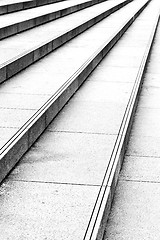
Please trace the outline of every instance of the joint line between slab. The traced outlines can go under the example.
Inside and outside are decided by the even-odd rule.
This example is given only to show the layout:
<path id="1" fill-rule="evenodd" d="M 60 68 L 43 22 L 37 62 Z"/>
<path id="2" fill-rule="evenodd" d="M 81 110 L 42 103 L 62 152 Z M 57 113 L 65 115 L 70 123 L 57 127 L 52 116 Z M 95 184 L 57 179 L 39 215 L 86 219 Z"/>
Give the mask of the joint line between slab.
<path id="1" fill-rule="evenodd" d="M 55 129 L 55 131 L 50 129 L 46 129 L 46 131 L 56 133 L 73 133 L 74 134 L 75 133 L 80 134 L 84 134 L 93 135 L 91 134 L 98 135 L 106 135 L 113 136 L 117 136 L 117 134 L 103 133 L 91 132 L 87 132 L 73 131 L 64 131 L 66 130 L 60 131 L 56 131 Z"/>
<path id="2" fill-rule="evenodd" d="M 153 183 L 160 184 L 160 182 L 156 181 L 142 180 L 126 179 L 121 179 L 118 181 L 127 182 L 131 182 L 144 183 Z"/>
<path id="3" fill-rule="evenodd" d="M 130 154 L 132 155 L 127 154 L 124 156 L 129 157 L 135 157 L 148 158 L 158 158 L 156 159 L 160 158 L 160 156 L 146 155 L 134 155 Z"/>
<path id="4" fill-rule="evenodd" d="M 63 185 L 69 185 L 82 186 L 101 187 L 101 185 L 95 184 L 90 184 L 76 183 L 69 183 L 65 182 L 67 183 L 61 182 L 57 182 L 43 181 L 29 180 L 12 179 L 9 179 L 9 181 L 15 182 L 19 182 L 34 183 L 39 183 L 48 184 Z"/>

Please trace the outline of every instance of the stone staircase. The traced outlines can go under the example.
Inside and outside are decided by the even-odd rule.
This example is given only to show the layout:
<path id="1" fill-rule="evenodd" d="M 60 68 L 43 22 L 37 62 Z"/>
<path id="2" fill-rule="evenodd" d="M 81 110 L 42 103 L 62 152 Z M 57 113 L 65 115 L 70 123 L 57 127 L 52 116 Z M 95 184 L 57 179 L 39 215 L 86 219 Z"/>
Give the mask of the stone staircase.
<path id="1" fill-rule="evenodd" d="M 97 1 L 68 0 L 60 2 L 50 1 L 28 1 L 18 2 L 9 0 L 1 3 L 0 8 L 1 15 L 0 28 L 0 65 L 0 113 L 0 175 L 1 185 L 0 192 L 1 214 L 0 227 L 5 230 L 0 233 L 0 239 L 82 239 L 86 240 L 103 239 L 104 231 L 126 147 L 146 66 L 158 24 L 160 5 L 159 0 L 119 0 Z"/>

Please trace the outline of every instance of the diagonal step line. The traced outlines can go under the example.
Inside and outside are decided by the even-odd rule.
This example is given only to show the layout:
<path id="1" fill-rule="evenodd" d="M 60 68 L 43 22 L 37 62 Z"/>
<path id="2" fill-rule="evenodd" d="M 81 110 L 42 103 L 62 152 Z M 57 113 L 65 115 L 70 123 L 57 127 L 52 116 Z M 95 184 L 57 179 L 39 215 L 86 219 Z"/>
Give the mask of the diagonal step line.
<path id="1" fill-rule="evenodd" d="M 93 64 L 93 62 L 95 59 L 95 57 L 99 57 L 99 54 L 100 56 L 103 50 L 104 52 L 102 57 L 104 57 L 119 39 L 122 35 L 130 25 L 135 19 L 134 17 L 130 17 L 132 18 L 130 19 L 124 23 L 122 27 L 108 40 L 91 56 L 88 59 L 69 79 L 56 91 L 54 95 L 50 97 L 50 98 L 27 122 L 23 125 L 15 136 L 6 145 L 1 148 L 0 154 L 3 154 L 5 151 L 21 133 L 31 125 L 37 118 L 38 117 L 40 117 L 49 106 L 58 99 L 58 98 L 67 88 L 69 86 L 73 83 L 76 78 L 80 77 L 83 72 L 86 71 L 87 67 Z M 90 71 L 86 77 L 90 74 L 93 69 L 97 66 L 99 62 L 102 58 L 100 60 L 96 62 L 94 68 Z M 120 35 L 121 30 L 123 33 L 121 34 Z M 150 0 L 146 2 L 148 3 Z"/>
<path id="2" fill-rule="evenodd" d="M 110 164 L 107 170 L 102 183 L 103 187 L 104 185 L 106 186 L 105 191 L 101 189 L 97 198 L 97 199 L 93 213 L 94 214 L 95 208 L 96 210 L 96 205 L 99 205 L 96 214 L 93 225 L 91 230 L 91 235 L 89 234 L 86 239 L 86 234 L 84 240 L 92 239 L 96 239 L 97 235 L 104 235 L 100 232 L 104 232 L 98 227 L 102 225 L 101 224 L 101 223 L 105 209 L 110 202 L 113 197 L 118 176 L 115 176 L 120 169 L 119 165 L 123 158 L 124 154 L 123 150 L 128 141 L 128 137 L 132 122 L 132 120 L 136 107 L 136 105 L 138 100 L 138 96 L 142 82 L 142 80 L 147 61 L 156 31 L 159 21 L 159 15 L 158 13 L 157 20 L 157 21 L 153 28 L 150 39 L 139 70 L 134 87 L 133 88 L 131 96 L 127 106 L 126 110 L 120 130 L 116 143 L 116 144 L 112 153 L 112 156 L 110 160 Z M 106 195 L 108 194 L 107 189 L 108 185 L 110 188 L 110 196 Z M 89 225 L 91 225 L 91 223 L 92 219 L 91 219 L 89 223 Z M 90 226 L 89 226 L 88 226 L 87 230 L 88 232 L 88 230 Z M 92 216 L 91 218 L 93 218 L 93 215 Z M 100 239 L 102 238 L 97 238 Z"/>
<path id="3" fill-rule="evenodd" d="M 70 6 L 58 9 L 58 10 L 47 13 L 45 13 L 41 15 L 24 20 L 20 21 L 22 22 L 17 21 L 16 23 L 10 24 L 0 28 L 0 39 L 4 39 L 5 38 L 19 33 L 30 29 L 41 25 L 47 23 L 48 23 L 59 18 L 61 18 L 73 13 L 77 12 L 84 9 L 95 5 L 105 1 L 106 0 L 85 0 L 87 1 L 78 4 L 74 4 L 74 3 Z"/>
<path id="4" fill-rule="evenodd" d="M 56 49 L 72 39 L 85 31 L 111 14 L 132 1 L 133 0 L 125 0 L 119 4 L 95 16 L 95 17 L 83 22 L 75 27 L 67 30 L 62 34 L 58 34 L 57 37 L 52 38 L 48 40 L 33 48 L 23 52 L 23 54 L 18 55 L 15 57 L 5 62 L 0 65 L 0 83 L 4 82 L 5 81 L 11 77 L 24 69 L 35 62 L 39 60 Z"/>
<path id="5" fill-rule="evenodd" d="M 14 3 L 8 3 L 0 5 L 0 15 L 2 15 L 15 12 L 24 10 L 28 9 L 42 6 L 50 4 L 57 3 L 62 1 L 66 1 L 64 0 L 51 0 L 49 1 L 45 0 L 41 1 L 35 0 L 28 0 L 30 1 L 18 2 L 18 1 Z"/>
<path id="6" fill-rule="evenodd" d="M 76 72 L 76 74 L 73 74 L 68 80 L 49 100 L 49 101 L 44 104 L 41 109 L 36 112 L 30 120 L 26 122 L 8 142 L 2 147 L 0 151 L 1 165 L 1 181 L 16 163 L 22 156 L 32 145 L 42 133 L 48 125 L 62 108 L 73 94 L 79 88 L 82 83 L 89 75 L 97 65 L 123 34 L 128 26 L 131 24 L 131 20 L 134 21 L 135 19 L 134 15 L 136 15 L 136 10 L 129 19 L 125 27 L 123 23 L 123 25 L 116 34 L 110 42 L 106 41 L 107 45 L 103 44 L 103 47 L 100 48 L 101 53 L 96 51 L 97 55 L 93 54 Z M 140 8 L 143 9 L 143 4 Z M 150 1 L 146 1 L 145 4 L 149 2 Z"/>

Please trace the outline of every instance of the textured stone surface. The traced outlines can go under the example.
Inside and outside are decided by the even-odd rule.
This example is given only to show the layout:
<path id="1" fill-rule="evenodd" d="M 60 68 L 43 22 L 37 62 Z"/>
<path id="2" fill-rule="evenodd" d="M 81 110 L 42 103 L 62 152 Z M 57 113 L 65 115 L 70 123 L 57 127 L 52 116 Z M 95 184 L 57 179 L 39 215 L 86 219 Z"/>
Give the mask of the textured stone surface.
<path id="1" fill-rule="evenodd" d="M 35 112 L 35 110 L 12 109 L 0 109 L 0 127 L 9 127 L 18 128 L 22 127 L 23 123 L 24 125 L 27 120 L 28 122 L 28 119 L 32 117 L 32 116 Z"/>
<path id="2" fill-rule="evenodd" d="M 160 109 L 156 108 L 138 108 L 135 116 L 133 128 L 132 133 L 134 135 L 142 137 L 143 136 L 150 136 L 159 137 L 160 127 L 159 123 L 160 121 Z"/>
<path id="3" fill-rule="evenodd" d="M 112 82 L 114 83 L 108 82 L 99 81 L 101 82 L 96 81 L 92 82 L 92 75 L 86 83 L 85 82 L 85 87 L 82 86 L 81 88 L 76 94 L 74 98 L 74 101 L 79 101 L 92 102 L 106 104 L 104 103 L 109 103 L 122 104 L 126 103 L 129 99 L 133 84 L 127 83 L 122 83 Z M 97 75 L 97 79 L 99 77 L 98 73 Z M 96 76 L 96 72 L 95 70 L 95 74 Z"/>
<path id="4" fill-rule="evenodd" d="M 17 132 L 18 128 L 0 128 L 0 147 L 1 149 L 4 145 L 5 144 L 6 144 L 11 137 Z"/>
<path id="5" fill-rule="evenodd" d="M 75 239 L 81 240 L 83 238 L 95 201 L 97 195 L 100 187 L 90 186 L 68 185 L 64 184 L 64 185 L 44 183 L 18 182 L 7 182 L 9 181 L 3 183 L 0 189 L 1 216 L 0 219 L 0 228 L 4 230 L 0 232 L 0 238 L 6 240 L 29 239 L 53 239 Z"/>
<path id="6" fill-rule="evenodd" d="M 37 95 L 39 94 L 32 96 L 34 95 L 28 94 L 19 94 L 5 93 L 1 93 L 0 96 L 0 108 L 6 108 L 23 109 L 38 109 L 42 106 L 45 101 L 47 101 L 50 95 Z"/>
<path id="7" fill-rule="evenodd" d="M 144 157 L 130 156 L 126 156 L 123 165 L 123 167 L 120 174 L 120 179 L 135 181 L 157 182 L 160 182 L 160 176 L 159 172 L 160 166 L 160 158 L 158 157 L 150 157 L 148 156 Z"/>
<path id="8" fill-rule="evenodd" d="M 160 214 L 160 207 L 159 203 L 160 199 L 160 184 L 156 183 L 131 182 L 119 181 L 117 188 L 112 206 L 111 214 L 110 214 L 106 229 L 106 233 L 104 239 L 107 240 L 115 240 L 124 239 L 135 240 L 133 239 L 141 240 L 143 239 L 148 240 L 152 239 L 157 240 L 160 238 L 159 226 Z"/>
<path id="9" fill-rule="evenodd" d="M 139 156 L 159 157 L 160 157 L 160 151 L 159 153 L 160 145 L 160 138 L 158 137 L 159 138 L 152 136 L 154 137 L 141 136 L 133 135 L 135 136 L 131 136 L 128 147 L 126 154 L 128 155 Z"/>
<path id="10" fill-rule="evenodd" d="M 111 154 L 114 144 L 116 136 L 109 136 L 93 134 L 73 133 L 62 133 L 46 132 L 40 139 L 22 159 L 14 171 L 11 173 L 10 178 L 13 179 L 36 181 L 56 182 L 63 183 L 80 184 L 84 184 L 101 185 Z"/>
<path id="11" fill-rule="evenodd" d="M 78 106 L 77 108 L 77 103 L 71 100 L 69 105 L 66 105 L 62 110 L 55 120 L 48 128 L 52 131 L 72 131 L 77 132 L 98 133 L 113 134 L 117 134 L 122 120 L 125 109 L 125 105 L 117 105 L 110 103 L 104 104 L 106 103 L 88 102 L 78 102 Z"/>

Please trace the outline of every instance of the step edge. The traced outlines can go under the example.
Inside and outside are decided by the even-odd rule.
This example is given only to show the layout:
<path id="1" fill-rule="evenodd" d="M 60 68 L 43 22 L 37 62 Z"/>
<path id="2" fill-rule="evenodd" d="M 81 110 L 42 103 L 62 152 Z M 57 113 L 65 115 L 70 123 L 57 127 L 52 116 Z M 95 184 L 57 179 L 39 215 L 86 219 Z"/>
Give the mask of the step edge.
<path id="1" fill-rule="evenodd" d="M 16 134 L 13 138 L 11 138 L 9 142 L 1 148 L 0 153 L 0 160 L 1 168 L 0 173 L 1 171 L 0 182 L 4 179 L 10 171 L 20 159 L 25 152 L 29 149 L 42 133 L 53 119 L 63 107 L 69 99 L 77 90 L 97 65 L 109 51 L 113 46 L 120 38 L 122 35 L 122 31 L 120 35 L 121 28 L 119 31 L 115 33 L 112 39 L 107 40 L 106 44 L 103 44 L 102 48 L 95 52 L 79 69 L 75 72 L 55 95 L 53 95 L 51 99 L 39 110 L 37 112 Z M 130 18 L 134 21 L 134 15 Z M 127 29 L 123 28 L 123 32 Z M 21 138 L 24 143 L 21 143 Z M 50 113 L 51 110 L 51 116 L 49 115 Z M 33 135 L 36 133 L 38 135 Z M 4 167 L 6 169 L 1 169 Z"/>
<path id="2" fill-rule="evenodd" d="M 8 4 L 0 5 L 0 16 L 3 15 L 16 12 L 25 10 L 37 7 L 44 6 L 50 4 L 56 3 L 64 1 L 67 1 L 65 0 L 49 0 L 51 1 L 46 0 L 39 5 L 37 0 L 27 0 L 29 1 L 21 2 L 12 3 Z M 30 3 L 31 3 L 31 5 L 25 6 Z M 17 8 L 15 10 L 15 6 L 16 4 Z"/>
<path id="3" fill-rule="evenodd" d="M 73 28 L 72 28 L 61 34 L 60 34 L 54 38 L 50 39 L 35 47 L 26 51 L 25 51 L 21 54 L 5 62 L 0 65 L 0 84 L 7 80 L 16 74 L 33 64 L 37 61 L 44 57 L 58 48 L 75 37 L 87 30 L 91 27 L 107 17 L 111 14 L 115 12 L 121 7 L 128 4 L 134 0 L 124 0 L 124 2 L 117 4 L 119 5 L 114 6 L 100 14 L 92 18 L 87 21 L 80 24 Z M 22 64 L 22 59 L 25 58 L 29 58 L 29 62 L 25 62 L 25 64 Z M 47 47 L 45 54 L 42 50 L 42 54 L 41 51 L 42 49 Z M 18 63 L 18 70 L 13 64 L 17 65 Z M 82 28 L 81 30 L 79 29 Z M 67 39 L 64 38 L 66 37 Z"/>
<path id="4" fill-rule="evenodd" d="M 143 76 L 145 73 L 145 71 L 150 53 L 156 32 L 157 26 L 160 19 L 158 13 L 157 22 L 153 28 L 150 39 L 149 44 L 144 55 L 143 61 L 139 70 L 138 75 L 138 81 L 139 83 L 137 87 L 136 85 L 136 92 L 133 97 L 135 99 L 131 102 L 132 106 L 128 106 L 129 116 L 129 117 L 125 116 L 126 118 L 126 122 L 128 123 L 122 123 L 124 124 L 123 128 L 124 128 L 123 132 L 122 129 L 121 129 L 118 135 L 119 141 L 118 139 L 119 143 L 117 143 L 113 153 L 111 161 L 111 165 L 110 165 L 107 173 L 108 177 L 105 181 L 102 186 L 106 185 L 105 192 L 103 189 L 103 198 L 101 199 L 101 203 L 99 206 L 99 210 L 97 210 L 98 213 L 96 219 L 98 220 L 94 222 L 94 227 L 92 230 L 92 236 L 88 238 L 83 238 L 86 240 L 90 239 L 91 240 L 103 240 L 105 235 L 105 227 L 107 222 L 111 207 L 117 183 L 120 170 L 123 163 L 124 155 L 125 155 L 125 151 L 129 138 L 130 131 L 132 126 L 134 114 L 135 113 L 138 102 L 139 95 L 141 90 L 141 86 L 143 83 Z"/>
<path id="5" fill-rule="evenodd" d="M 50 22 L 66 16 L 74 13 L 89 7 L 93 6 L 102 2 L 107 1 L 105 0 L 86 0 L 85 2 L 69 6 L 70 7 L 65 7 L 55 11 L 43 14 L 39 16 L 27 19 L 20 22 L 17 22 L 0 28 L 0 40 L 2 40 L 9 37 L 36 27 Z M 43 21 L 40 20 L 43 18 Z M 66 11 L 68 12 L 63 12 Z"/>

